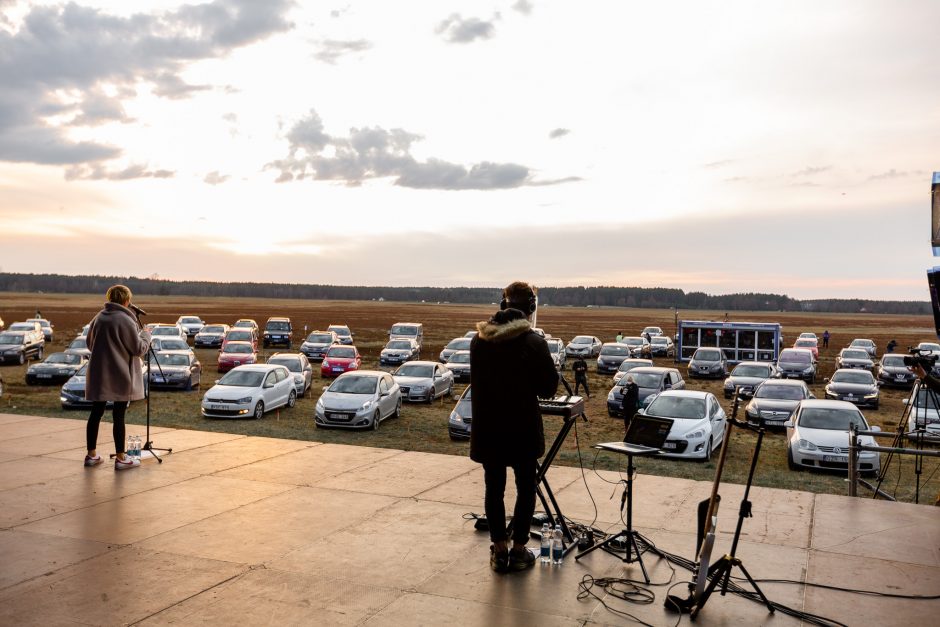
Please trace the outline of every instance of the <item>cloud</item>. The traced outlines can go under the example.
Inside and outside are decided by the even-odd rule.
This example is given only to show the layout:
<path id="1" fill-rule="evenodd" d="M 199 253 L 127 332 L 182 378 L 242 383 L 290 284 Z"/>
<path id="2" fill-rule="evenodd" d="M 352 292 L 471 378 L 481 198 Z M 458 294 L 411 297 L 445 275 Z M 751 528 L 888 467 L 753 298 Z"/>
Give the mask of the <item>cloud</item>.
<path id="1" fill-rule="evenodd" d="M 826 165 L 828 166 L 821 166 L 815 167 L 809 166 L 801 170 L 791 174 L 792 177 L 804 177 L 813 176 L 822 173 L 826 172 L 832 169 L 832 166 Z"/>
<path id="2" fill-rule="evenodd" d="M 489 22 L 475 17 L 464 18 L 458 13 L 454 13 L 444 20 L 435 28 L 435 32 L 451 43 L 469 43 L 479 39 L 483 40 L 489 39 L 495 35 L 495 23 L 499 18 L 499 13 L 495 14 Z"/>
<path id="3" fill-rule="evenodd" d="M 358 40 L 324 40 L 318 43 L 318 51 L 313 54 L 314 58 L 329 64 L 335 64 L 340 57 L 358 52 L 362 52 L 371 48 L 373 43 L 363 39 Z"/>
<path id="4" fill-rule="evenodd" d="M 512 6 L 511 8 L 516 11 L 522 14 L 527 16 L 531 14 L 533 7 L 531 3 L 526 0 L 517 0 Z"/>
<path id="5" fill-rule="evenodd" d="M 236 48 L 292 28 L 285 16 L 292 3 L 288 0 L 273 0 L 262 3 L 246 0 L 215 0 L 206 4 L 184 5 L 172 11 L 121 17 L 72 3 L 56 6 L 32 6 L 17 29 L 0 30 L 0 141 L 0 161 L 61 165 L 90 164 L 119 157 L 122 148 L 97 141 L 76 141 L 70 138 L 69 128 L 93 126 L 109 122 L 129 122 L 120 99 L 134 95 L 139 85 L 149 83 L 160 97 L 180 98 L 210 87 L 187 84 L 180 76 L 188 64 L 199 60 L 223 57 Z M 75 113 L 65 121 L 48 119 L 57 112 Z M 93 172 L 115 172 L 101 167 L 89 169 Z"/>
<path id="6" fill-rule="evenodd" d="M 267 164 L 266 168 L 279 170 L 278 183 L 306 179 L 339 181 L 352 186 L 359 185 L 365 180 L 379 178 L 394 178 L 394 185 L 416 189 L 465 190 L 487 190 L 558 184 L 580 180 L 576 177 L 551 180 L 537 180 L 527 166 L 513 163 L 497 163 L 486 161 L 467 166 L 432 157 L 420 162 L 411 155 L 412 145 L 423 137 L 400 129 L 387 130 L 379 127 L 350 129 L 348 137 L 338 137 L 327 134 L 322 121 L 316 111 L 311 111 L 308 116 L 298 121 L 288 130 L 286 137 L 290 145 L 287 157 Z"/>
<path id="7" fill-rule="evenodd" d="M 564 128 L 557 128 L 550 131 L 549 136 L 550 139 L 557 139 L 565 136 L 569 134 L 571 130 Z"/>
<path id="8" fill-rule="evenodd" d="M 888 171 L 884 172 L 880 174 L 870 176 L 868 180 L 872 181 L 879 180 L 886 180 L 899 178 L 903 178 L 907 177 L 911 173 L 905 172 L 899 172 L 893 168 Z"/>
<path id="9" fill-rule="evenodd" d="M 709 169 L 721 168 L 722 167 L 733 164 L 736 160 L 732 159 L 724 159 L 726 160 L 721 160 L 705 163 L 702 167 Z"/>
<path id="10" fill-rule="evenodd" d="M 65 180 L 103 180 L 118 181 L 147 178 L 163 179 L 175 177 L 175 172 L 166 169 L 150 170 L 145 165 L 137 164 L 132 164 L 122 169 L 110 170 L 99 164 L 90 165 L 74 165 L 67 168 L 65 172 Z"/>
<path id="11" fill-rule="evenodd" d="M 222 175 L 217 171 L 212 171 L 203 178 L 204 182 L 210 185 L 216 185 L 226 182 L 230 177 L 227 175 Z"/>

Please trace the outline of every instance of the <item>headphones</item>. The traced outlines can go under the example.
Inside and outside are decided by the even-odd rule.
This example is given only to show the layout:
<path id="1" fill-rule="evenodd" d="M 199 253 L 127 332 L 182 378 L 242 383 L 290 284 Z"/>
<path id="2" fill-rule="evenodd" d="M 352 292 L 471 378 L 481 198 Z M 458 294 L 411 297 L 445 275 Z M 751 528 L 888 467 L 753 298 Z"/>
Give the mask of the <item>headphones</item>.
<path id="1" fill-rule="evenodd" d="M 504 296 L 500 302 L 500 309 L 503 310 L 510 308 L 520 309 L 525 315 L 530 316 L 536 311 L 537 305 L 537 298 L 536 294 L 532 293 L 525 302 L 511 301 L 507 300 Z"/>

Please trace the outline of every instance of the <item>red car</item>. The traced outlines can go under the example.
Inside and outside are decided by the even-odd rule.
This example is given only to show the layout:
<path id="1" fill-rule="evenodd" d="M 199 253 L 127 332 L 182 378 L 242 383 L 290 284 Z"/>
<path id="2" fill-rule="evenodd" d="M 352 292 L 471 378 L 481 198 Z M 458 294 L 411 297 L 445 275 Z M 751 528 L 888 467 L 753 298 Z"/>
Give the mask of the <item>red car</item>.
<path id="1" fill-rule="evenodd" d="M 257 363 L 257 350 L 250 342 L 242 341 L 229 341 L 220 351 L 218 358 L 218 372 L 223 373 L 241 365 L 252 364 Z"/>
<path id="2" fill-rule="evenodd" d="M 258 348 L 258 335 L 256 331 L 250 328 L 231 328 L 224 336 L 221 349 L 224 351 L 229 342 L 250 342 L 255 352 Z"/>
<path id="3" fill-rule="evenodd" d="M 800 338 L 796 340 L 792 348 L 804 348 L 810 350 L 813 354 L 814 360 L 818 360 L 818 340 L 811 338 Z"/>
<path id="4" fill-rule="evenodd" d="M 321 365 L 321 377 L 337 377 L 345 372 L 357 370 L 361 367 L 361 357 L 355 346 L 334 345 L 329 348 L 325 356 Z"/>

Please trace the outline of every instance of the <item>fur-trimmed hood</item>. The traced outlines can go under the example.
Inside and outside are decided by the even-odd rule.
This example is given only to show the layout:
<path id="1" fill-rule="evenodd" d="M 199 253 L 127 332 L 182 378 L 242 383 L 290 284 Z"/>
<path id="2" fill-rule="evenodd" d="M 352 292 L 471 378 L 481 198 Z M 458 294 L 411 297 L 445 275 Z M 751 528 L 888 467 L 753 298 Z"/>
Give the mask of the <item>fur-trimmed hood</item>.
<path id="1" fill-rule="evenodd" d="M 489 321 L 481 321 L 476 326 L 480 338 L 487 341 L 496 342 L 501 342 L 513 339 L 527 332 L 532 328 L 522 311 L 510 308 L 496 312 Z"/>

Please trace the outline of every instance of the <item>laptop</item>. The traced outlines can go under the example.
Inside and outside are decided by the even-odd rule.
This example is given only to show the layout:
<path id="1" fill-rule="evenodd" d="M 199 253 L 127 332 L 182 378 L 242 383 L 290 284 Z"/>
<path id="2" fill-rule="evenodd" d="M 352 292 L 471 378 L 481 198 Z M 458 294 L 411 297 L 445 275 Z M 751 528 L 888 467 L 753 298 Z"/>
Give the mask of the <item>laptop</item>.
<path id="1" fill-rule="evenodd" d="M 635 455 L 647 455 L 659 452 L 665 443 L 674 421 L 670 419 L 635 414 L 630 423 L 622 442 L 611 442 L 598 444 L 594 448 Z"/>

